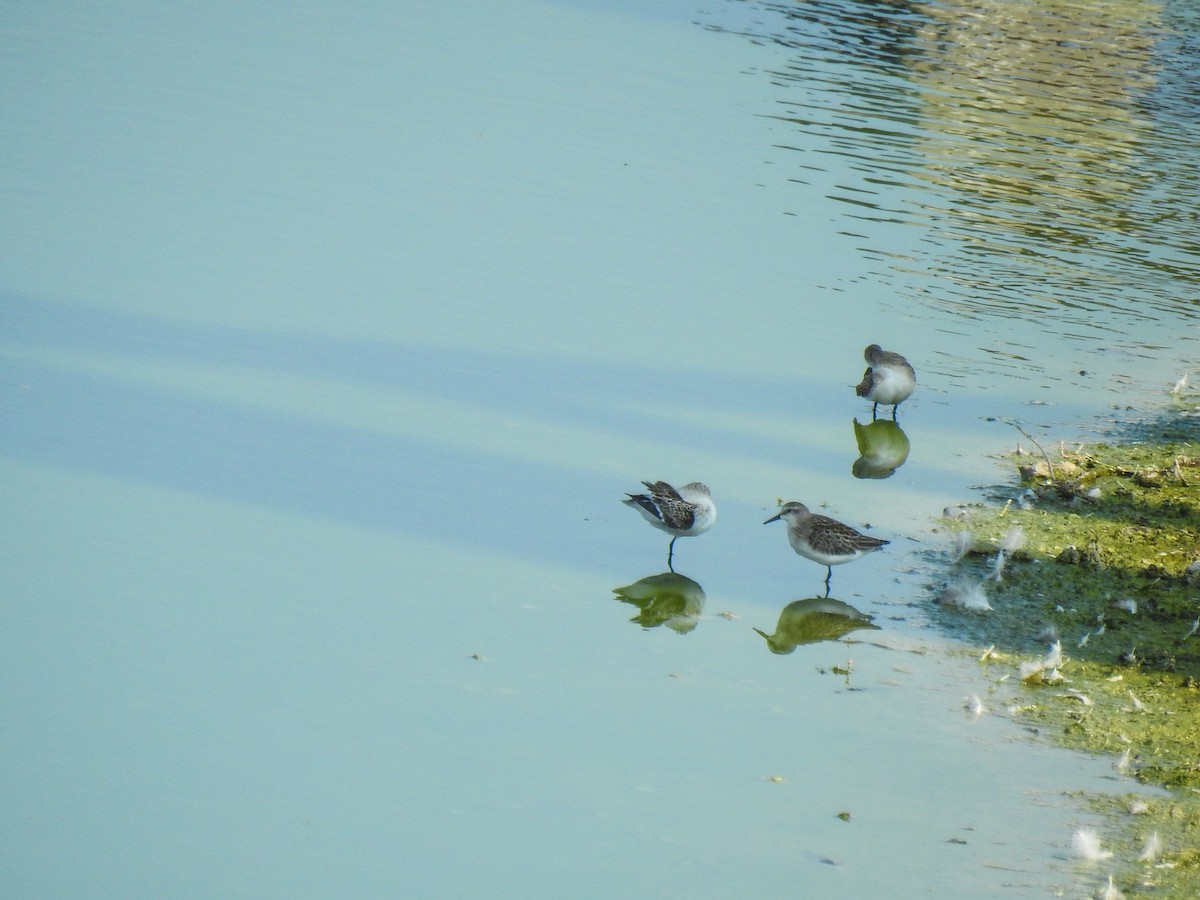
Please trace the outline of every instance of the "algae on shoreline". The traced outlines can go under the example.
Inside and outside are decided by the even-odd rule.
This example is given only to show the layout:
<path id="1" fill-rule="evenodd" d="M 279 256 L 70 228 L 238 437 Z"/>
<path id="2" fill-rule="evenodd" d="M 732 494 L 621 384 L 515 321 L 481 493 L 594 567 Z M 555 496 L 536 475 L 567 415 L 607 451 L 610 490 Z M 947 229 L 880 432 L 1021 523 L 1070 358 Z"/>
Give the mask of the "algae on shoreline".
<path id="1" fill-rule="evenodd" d="M 942 529 L 959 536 L 962 553 L 935 617 L 984 648 L 981 665 L 1019 722 L 1065 746 L 1113 757 L 1115 771 L 1170 790 L 1163 799 L 1092 798 L 1121 832 L 1116 840 L 1122 871 L 1117 882 L 1166 896 L 1200 896 L 1200 442 L 1086 446 L 1011 455 L 1021 484 L 991 498 L 996 504 L 949 511 Z M 1137 862 L 1138 848 L 1150 833 L 1157 833 L 1164 849 L 1156 861 Z M 955 604 L 969 591 L 991 609 L 967 609 Z"/>

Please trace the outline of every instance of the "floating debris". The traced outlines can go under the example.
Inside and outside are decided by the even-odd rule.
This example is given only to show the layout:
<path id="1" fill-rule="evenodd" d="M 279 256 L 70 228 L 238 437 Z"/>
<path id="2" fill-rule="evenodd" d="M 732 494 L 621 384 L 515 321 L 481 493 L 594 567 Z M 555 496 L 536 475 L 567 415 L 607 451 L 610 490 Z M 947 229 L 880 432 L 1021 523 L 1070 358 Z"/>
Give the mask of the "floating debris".
<path id="1" fill-rule="evenodd" d="M 1124 900 L 1125 896 L 1115 885 L 1113 876 L 1110 874 L 1108 877 L 1107 885 L 1101 889 L 1097 896 L 1102 900 Z"/>
<path id="2" fill-rule="evenodd" d="M 1124 598 L 1113 605 L 1133 615 L 1137 615 L 1138 606 L 1136 600 L 1132 598 Z"/>
<path id="3" fill-rule="evenodd" d="M 842 811 L 837 814 L 837 818 L 845 822 L 849 822 L 852 817 L 851 813 L 848 811 Z"/>
<path id="4" fill-rule="evenodd" d="M 1135 816 L 1148 814 L 1150 810 L 1148 803 L 1142 800 L 1133 800 L 1130 805 L 1129 810 L 1130 814 Z"/>
<path id="5" fill-rule="evenodd" d="M 965 708 L 976 718 L 988 712 L 988 710 L 978 695 L 973 693 L 966 698 Z"/>
<path id="6" fill-rule="evenodd" d="M 1132 711 L 1144 713 L 1148 711 L 1146 707 L 1135 695 L 1131 689 L 1128 692 L 1132 705 Z"/>

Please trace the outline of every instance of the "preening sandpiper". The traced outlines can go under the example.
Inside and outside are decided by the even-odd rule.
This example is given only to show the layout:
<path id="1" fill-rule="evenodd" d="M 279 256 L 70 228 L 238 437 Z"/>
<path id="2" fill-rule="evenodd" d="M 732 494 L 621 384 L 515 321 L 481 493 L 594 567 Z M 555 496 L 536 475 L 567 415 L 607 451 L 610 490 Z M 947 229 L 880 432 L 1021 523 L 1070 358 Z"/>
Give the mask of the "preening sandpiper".
<path id="1" fill-rule="evenodd" d="M 868 364 L 861 383 L 855 389 L 858 396 L 870 399 L 874 403 L 872 414 L 874 419 L 879 404 L 893 405 L 893 419 L 895 419 L 898 405 L 912 395 L 917 384 L 914 369 L 902 355 L 884 350 L 877 344 L 872 344 L 864 350 L 864 357 Z"/>
<path id="2" fill-rule="evenodd" d="M 779 513 L 766 520 L 766 524 L 782 519 L 788 524 L 787 536 L 789 543 L 796 553 L 827 567 L 826 590 L 828 594 L 833 566 L 850 562 L 884 546 L 888 541 L 863 534 L 850 526 L 823 515 L 813 513 L 802 503 L 792 501 L 783 504 Z"/>
<path id="3" fill-rule="evenodd" d="M 708 486 L 698 482 L 691 482 L 677 489 L 662 480 L 654 483 L 643 481 L 648 493 L 630 494 L 622 502 L 636 509 L 652 525 L 672 535 L 668 553 L 668 568 L 673 572 L 673 547 L 677 537 L 699 535 L 710 529 L 716 520 L 716 510 Z"/>

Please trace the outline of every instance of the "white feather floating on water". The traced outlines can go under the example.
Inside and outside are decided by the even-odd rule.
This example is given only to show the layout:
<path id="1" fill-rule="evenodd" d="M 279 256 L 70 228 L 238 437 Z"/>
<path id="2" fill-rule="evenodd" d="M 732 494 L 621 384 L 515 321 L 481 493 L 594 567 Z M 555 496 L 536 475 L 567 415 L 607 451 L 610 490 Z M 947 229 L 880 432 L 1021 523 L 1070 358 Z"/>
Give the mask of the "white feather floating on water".
<path id="1" fill-rule="evenodd" d="M 973 716 L 978 717 L 988 711 L 981 699 L 977 694 L 972 693 L 968 696 L 965 707 Z"/>
<path id="2" fill-rule="evenodd" d="M 1000 541 L 1000 548 L 1010 554 L 1024 546 L 1026 539 L 1024 530 L 1019 526 L 1014 526 L 1004 533 Z"/>
<path id="3" fill-rule="evenodd" d="M 1140 861 L 1153 863 L 1156 860 L 1162 849 L 1162 845 L 1157 832 L 1152 832 L 1147 838 L 1138 859 Z"/>
<path id="4" fill-rule="evenodd" d="M 1067 680 L 1057 668 L 1045 666 L 1042 660 L 1036 661 L 1026 661 L 1021 663 L 1019 671 L 1021 681 L 1026 684 L 1055 684 Z"/>
<path id="5" fill-rule="evenodd" d="M 947 587 L 939 597 L 938 602 L 943 605 L 956 606 L 968 610 L 978 612 L 985 612 L 993 609 L 988 600 L 982 583 L 973 583 L 965 581 L 959 581 Z"/>
<path id="6" fill-rule="evenodd" d="M 1025 661 L 1020 664 L 1019 673 L 1022 682 L 1036 682 L 1041 680 L 1044 670 L 1043 662 L 1039 661 Z"/>
<path id="7" fill-rule="evenodd" d="M 953 562 L 957 562 L 963 559 L 971 547 L 973 540 L 973 535 L 971 531 L 967 530 L 961 530 L 956 533 Z"/>
<path id="8" fill-rule="evenodd" d="M 1138 607 L 1135 599 L 1131 598 L 1125 598 L 1113 604 L 1118 608 L 1125 610 L 1132 615 L 1136 615 Z"/>
<path id="9" fill-rule="evenodd" d="M 1061 640 L 1056 640 L 1049 648 L 1046 656 L 1043 661 L 1043 668 L 1057 668 L 1063 665 L 1063 658 Z"/>
<path id="10" fill-rule="evenodd" d="M 1072 846 L 1076 856 L 1091 861 L 1099 861 L 1113 857 L 1113 852 L 1102 850 L 1100 837 L 1094 829 L 1082 828 L 1075 832 L 1072 838 Z"/>
<path id="11" fill-rule="evenodd" d="M 1127 771 L 1132 761 L 1132 754 L 1130 749 L 1126 748 L 1117 760 L 1114 765 L 1118 771 L 1123 773 Z"/>
<path id="12" fill-rule="evenodd" d="M 1113 875 L 1108 875 L 1108 881 L 1106 886 L 1102 888 L 1098 895 L 1099 900 L 1124 900 L 1125 896 L 1115 885 Z"/>

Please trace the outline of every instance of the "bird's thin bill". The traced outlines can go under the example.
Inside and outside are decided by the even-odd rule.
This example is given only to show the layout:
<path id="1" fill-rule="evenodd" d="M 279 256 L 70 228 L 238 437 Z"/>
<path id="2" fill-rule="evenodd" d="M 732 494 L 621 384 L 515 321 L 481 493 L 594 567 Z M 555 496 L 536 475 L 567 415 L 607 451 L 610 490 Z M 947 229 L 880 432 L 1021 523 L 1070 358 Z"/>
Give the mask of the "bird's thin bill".
<path id="1" fill-rule="evenodd" d="M 775 521 L 779 520 L 781 517 L 781 513 L 779 513 L 766 520 L 763 524 L 768 524 Z"/>

